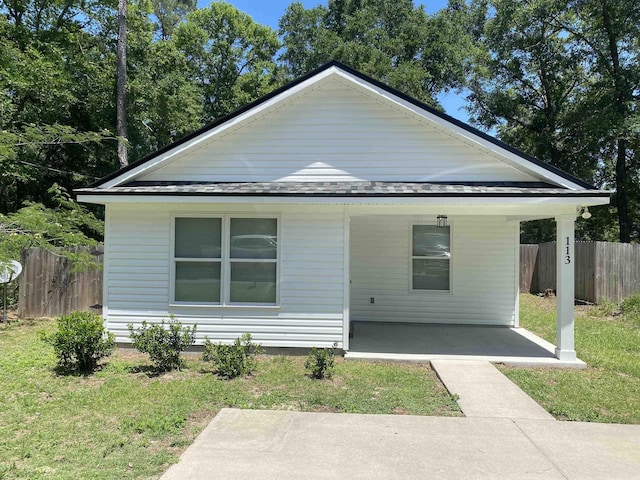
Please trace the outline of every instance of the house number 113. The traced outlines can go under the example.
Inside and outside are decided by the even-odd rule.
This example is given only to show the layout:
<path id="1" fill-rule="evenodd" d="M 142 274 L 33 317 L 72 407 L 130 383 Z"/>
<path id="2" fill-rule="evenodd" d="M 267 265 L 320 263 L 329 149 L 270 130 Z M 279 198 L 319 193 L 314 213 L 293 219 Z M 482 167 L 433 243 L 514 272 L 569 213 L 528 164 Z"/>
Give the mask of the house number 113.
<path id="1" fill-rule="evenodd" d="M 566 251 L 564 262 L 565 264 L 569 264 L 571 263 L 570 246 L 570 237 L 566 237 L 566 243 L 565 247 Z"/>

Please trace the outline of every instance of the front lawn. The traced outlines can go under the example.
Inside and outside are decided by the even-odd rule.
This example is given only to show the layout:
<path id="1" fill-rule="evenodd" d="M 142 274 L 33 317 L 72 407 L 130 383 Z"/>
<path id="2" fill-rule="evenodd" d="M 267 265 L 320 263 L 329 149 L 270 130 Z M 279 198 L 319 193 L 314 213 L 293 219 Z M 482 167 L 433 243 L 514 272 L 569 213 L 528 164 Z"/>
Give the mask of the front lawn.
<path id="1" fill-rule="evenodd" d="M 616 314 L 610 306 L 598 307 L 576 307 L 575 331 L 577 356 L 588 364 L 588 369 L 582 370 L 530 369 L 500 367 L 501 371 L 557 418 L 564 420 L 640 424 L 640 323 L 635 319 Z M 521 325 L 549 341 L 555 344 L 555 301 L 527 294 L 521 296 Z"/>
<path id="2" fill-rule="evenodd" d="M 222 407 L 365 413 L 386 413 L 461 416 L 457 405 L 442 386 L 429 366 L 337 361 L 333 380 L 312 380 L 304 375 L 304 358 L 277 356 L 260 358 L 256 375 L 247 378 L 228 381 L 217 378 L 196 355 L 187 355 L 186 369 L 156 376 L 152 374 L 146 357 L 129 350 L 118 350 L 104 365 L 102 369 L 90 376 L 58 376 L 53 370 L 56 362 L 51 349 L 38 340 L 38 331 L 51 332 L 54 322 L 50 320 L 29 320 L 0 325 L 0 478 L 96 479 L 157 477 L 171 464 Z"/>

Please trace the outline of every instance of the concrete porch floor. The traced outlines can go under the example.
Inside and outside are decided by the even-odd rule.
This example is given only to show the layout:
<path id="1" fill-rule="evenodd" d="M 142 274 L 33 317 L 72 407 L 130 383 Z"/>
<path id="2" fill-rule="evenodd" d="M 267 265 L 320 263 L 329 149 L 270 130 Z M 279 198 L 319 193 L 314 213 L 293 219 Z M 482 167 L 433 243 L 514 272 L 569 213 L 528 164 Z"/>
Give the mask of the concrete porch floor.
<path id="1" fill-rule="evenodd" d="M 346 359 L 371 359 L 421 362 L 439 359 L 466 360 L 482 360 L 509 365 L 539 367 L 585 368 L 586 364 L 580 360 L 572 361 L 560 361 L 555 356 L 555 346 L 525 329 L 495 326 L 425 324 L 390 322 L 360 322 L 352 322 L 353 336 L 350 340 L 350 348 L 345 354 Z"/>

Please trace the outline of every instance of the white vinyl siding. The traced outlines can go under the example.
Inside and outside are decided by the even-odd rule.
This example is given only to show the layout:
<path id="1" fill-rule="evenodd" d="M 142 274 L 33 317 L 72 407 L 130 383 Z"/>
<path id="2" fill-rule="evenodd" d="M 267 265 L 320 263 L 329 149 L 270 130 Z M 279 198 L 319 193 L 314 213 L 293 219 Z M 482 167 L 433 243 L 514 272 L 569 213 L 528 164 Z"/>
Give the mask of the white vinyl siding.
<path id="1" fill-rule="evenodd" d="M 448 217 L 451 228 L 451 292 L 427 291 L 411 292 L 411 226 L 417 223 L 435 223 L 435 217 L 393 216 L 352 217 L 350 230 L 351 266 L 351 320 L 394 322 L 414 322 L 464 324 L 513 325 L 515 298 L 515 262 L 517 222 L 507 222 L 504 217 Z"/>
<path id="2" fill-rule="evenodd" d="M 406 113 L 339 81 L 328 81 L 285 104 L 276 110 L 253 119 L 245 125 L 215 137 L 208 143 L 180 155 L 155 171 L 142 174 L 137 180 L 154 181 L 253 182 L 276 181 L 341 181 L 360 180 L 383 181 L 535 181 L 539 180 L 452 136 L 433 124 L 428 124 Z"/>
<path id="3" fill-rule="evenodd" d="M 111 205 L 107 207 L 108 226 L 105 262 L 105 300 L 106 324 L 120 342 L 128 342 L 127 324 L 139 325 L 142 321 L 159 322 L 173 314 L 185 324 L 197 324 L 197 343 L 201 343 L 206 335 L 213 341 L 230 341 L 247 332 L 265 346 L 300 347 L 342 345 L 344 296 L 343 263 L 343 207 L 276 207 L 245 206 L 161 205 L 136 204 L 127 206 Z M 170 305 L 173 218 L 183 216 L 264 217 L 278 214 L 279 224 L 280 302 L 279 306 L 214 305 L 188 306 Z"/>

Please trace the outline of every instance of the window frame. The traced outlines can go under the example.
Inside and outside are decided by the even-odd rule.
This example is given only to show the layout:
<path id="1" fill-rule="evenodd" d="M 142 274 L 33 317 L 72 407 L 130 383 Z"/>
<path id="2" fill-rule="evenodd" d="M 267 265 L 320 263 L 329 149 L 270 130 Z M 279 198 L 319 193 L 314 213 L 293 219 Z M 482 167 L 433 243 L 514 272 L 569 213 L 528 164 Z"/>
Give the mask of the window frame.
<path id="1" fill-rule="evenodd" d="M 438 228 L 436 222 L 417 222 L 415 221 L 410 223 L 409 232 L 409 248 L 408 252 L 409 256 L 409 292 L 417 294 L 440 294 L 444 295 L 453 293 L 453 261 L 454 257 L 453 253 L 454 249 L 454 228 L 451 223 L 446 227 L 449 231 L 449 257 L 447 257 L 448 263 L 449 282 L 448 289 L 415 289 L 413 282 L 413 263 L 414 259 L 419 259 L 446 260 L 442 257 L 432 256 L 417 256 L 413 255 L 413 234 L 414 226 L 431 226 Z"/>
<path id="2" fill-rule="evenodd" d="M 170 252 L 169 306 L 176 307 L 189 307 L 222 308 L 226 309 L 235 308 L 280 308 L 280 302 L 281 268 L 280 264 L 281 252 L 281 216 L 274 214 L 236 213 L 219 214 L 215 213 L 171 213 Z M 231 218 L 243 218 L 272 219 L 276 220 L 277 249 L 275 259 L 231 259 L 230 250 Z M 175 257 L 176 218 L 221 218 L 221 257 L 212 260 L 207 258 L 193 258 Z M 219 261 L 221 270 L 220 279 L 220 302 L 175 301 L 176 273 L 176 263 L 179 261 L 207 262 Z M 230 302 L 231 282 L 231 262 L 244 263 L 275 263 L 276 269 L 275 280 L 276 286 L 275 303 Z"/>

